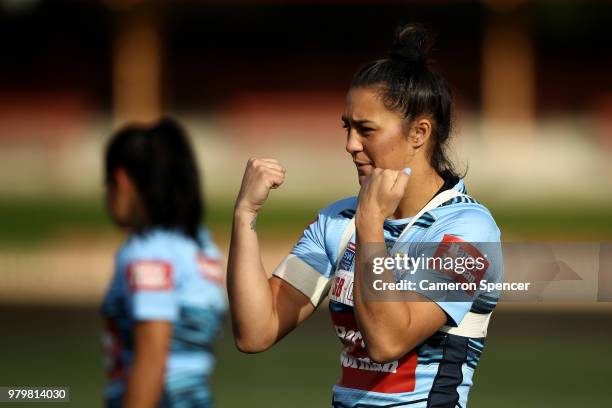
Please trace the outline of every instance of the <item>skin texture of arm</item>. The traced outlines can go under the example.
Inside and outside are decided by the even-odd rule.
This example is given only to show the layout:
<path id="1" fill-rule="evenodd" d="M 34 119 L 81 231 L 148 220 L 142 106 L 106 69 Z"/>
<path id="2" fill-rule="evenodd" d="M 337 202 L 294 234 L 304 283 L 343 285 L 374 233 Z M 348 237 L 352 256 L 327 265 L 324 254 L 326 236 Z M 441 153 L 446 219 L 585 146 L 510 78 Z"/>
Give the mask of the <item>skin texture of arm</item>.
<path id="1" fill-rule="evenodd" d="M 446 315 L 439 306 L 415 293 L 413 295 L 417 301 L 394 302 L 390 301 L 365 301 L 361 285 L 368 281 L 363 275 L 372 272 L 362 270 L 365 244 L 374 244 L 385 249 L 383 225 L 385 218 L 392 214 L 403 195 L 409 176 L 399 171 L 377 169 L 363 182 L 358 209 L 356 213 L 357 255 L 355 274 L 354 299 L 354 312 L 357 323 L 365 342 L 368 353 L 371 359 L 378 362 L 386 362 L 397 360 L 433 334 L 446 323 Z M 368 254 L 365 256 L 387 256 L 386 249 L 383 254 Z"/>
<path id="2" fill-rule="evenodd" d="M 238 349 L 243 352 L 252 353 L 261 352 L 272 346 L 312 314 L 315 308 L 306 296 L 278 277 L 269 278 L 262 264 L 259 243 L 255 227 L 257 213 L 267 198 L 270 189 L 279 187 L 284 180 L 284 169 L 274 159 L 250 159 L 247 165 L 240 193 L 237 199 L 234 214 L 234 221 L 228 261 L 228 294 L 235 342 Z"/>
<path id="3" fill-rule="evenodd" d="M 151 408 L 156 407 L 163 392 L 164 375 L 172 331 L 172 323 L 165 321 L 148 321 L 137 323 L 134 328 L 134 358 L 123 403 L 123 408 Z"/>

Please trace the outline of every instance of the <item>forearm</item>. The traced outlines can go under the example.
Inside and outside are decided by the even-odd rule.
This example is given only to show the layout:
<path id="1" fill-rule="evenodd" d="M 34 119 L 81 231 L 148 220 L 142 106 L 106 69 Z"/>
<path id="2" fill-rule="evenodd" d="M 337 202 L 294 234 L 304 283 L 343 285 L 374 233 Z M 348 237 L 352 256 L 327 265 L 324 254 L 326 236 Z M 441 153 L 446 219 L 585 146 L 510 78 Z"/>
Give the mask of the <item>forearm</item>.
<path id="1" fill-rule="evenodd" d="M 402 299 L 398 301 L 387 297 L 390 293 L 376 292 L 372 286 L 374 280 L 372 264 L 375 257 L 389 257 L 384 238 L 384 221 L 398 209 L 405 194 L 410 171 L 385 170 L 377 168 L 362 181 L 358 207 L 356 211 L 355 220 L 357 242 L 354 284 L 354 312 L 358 326 L 365 341 L 368 354 L 374 361 L 385 362 L 399 359 L 442 327 L 446 321 L 446 315 L 440 306 L 414 291 L 401 291 Z M 396 279 L 394 271 L 384 270 L 376 278 L 388 283 L 395 283 Z"/>
<path id="2" fill-rule="evenodd" d="M 373 279 L 379 279 L 385 282 L 395 282 L 394 272 L 385 269 L 383 273 L 374 277 L 372 269 L 366 266 L 372 264 L 372 260 L 376 257 L 389 257 L 384 239 L 383 223 L 356 221 L 356 228 L 357 247 L 356 254 L 354 294 L 354 308 L 355 316 L 371 357 L 376 360 L 382 361 L 399 353 L 404 343 L 395 339 L 395 333 L 402 333 L 404 337 L 410 323 L 410 311 L 397 302 L 384 301 L 385 293 L 373 293 L 371 286 Z"/>
<path id="3" fill-rule="evenodd" d="M 274 321 L 273 299 L 266 272 L 262 264 L 259 243 L 255 227 L 257 213 L 250 211 L 236 209 L 234 219 L 228 263 L 228 293 L 234 333 L 237 345 L 242 351 L 254 351 L 269 345 L 268 343 L 272 341 Z"/>
<path id="4" fill-rule="evenodd" d="M 165 366 L 165 356 L 154 356 L 145 358 L 141 358 L 137 356 L 132 367 L 128 380 L 127 386 L 123 402 L 123 408 L 152 408 L 157 406 L 161 397 L 163 389 Z"/>

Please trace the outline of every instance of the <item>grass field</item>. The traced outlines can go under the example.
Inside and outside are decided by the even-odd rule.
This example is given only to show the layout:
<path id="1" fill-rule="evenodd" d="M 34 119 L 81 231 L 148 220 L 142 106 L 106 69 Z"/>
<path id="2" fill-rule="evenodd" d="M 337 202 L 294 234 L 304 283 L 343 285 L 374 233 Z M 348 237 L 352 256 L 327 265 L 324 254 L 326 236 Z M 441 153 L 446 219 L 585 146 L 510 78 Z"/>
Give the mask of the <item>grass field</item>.
<path id="1" fill-rule="evenodd" d="M 470 404 L 472 408 L 499 407 L 608 407 L 612 392 L 608 383 L 612 377 L 612 354 L 607 351 L 612 338 L 612 314 L 559 313 L 534 311 L 527 313 L 499 312 L 493 317 L 485 352 L 476 373 Z M 72 399 L 70 404 L 45 404 L 48 408 L 53 406 L 100 407 L 104 381 L 97 309 L 88 308 L 5 307 L 0 310 L 2 363 L 0 371 L 0 385 L 43 385 L 70 386 Z M 329 406 L 331 387 L 339 373 L 338 353 L 340 346 L 333 334 L 327 313 L 322 310 L 267 353 L 245 356 L 234 349 L 229 328 L 217 346 L 218 364 L 213 384 L 218 407 L 279 407 L 308 408 Z"/>
<path id="2" fill-rule="evenodd" d="M 84 234 L 102 234 L 114 231 L 101 201 L 80 199 L 52 198 L 41 200 L 0 198 L 0 219 L 2 223 L 0 230 L 0 246 L 27 247 L 58 237 L 67 232 L 78 232 Z M 550 206 L 521 205 L 508 207 L 487 203 L 499 226 L 505 239 L 518 240 L 522 239 L 537 240 L 600 241 L 612 241 L 612 206 L 583 206 L 579 203 Z M 315 217 L 318 209 L 329 203 L 325 202 L 311 202 L 279 203 L 272 200 L 262 212 L 258 220 L 258 230 L 265 234 L 285 236 L 295 239 L 301 232 L 304 226 Z M 208 207 L 206 222 L 217 234 L 226 235 L 230 231 L 233 204 L 229 202 L 213 202 Z"/>

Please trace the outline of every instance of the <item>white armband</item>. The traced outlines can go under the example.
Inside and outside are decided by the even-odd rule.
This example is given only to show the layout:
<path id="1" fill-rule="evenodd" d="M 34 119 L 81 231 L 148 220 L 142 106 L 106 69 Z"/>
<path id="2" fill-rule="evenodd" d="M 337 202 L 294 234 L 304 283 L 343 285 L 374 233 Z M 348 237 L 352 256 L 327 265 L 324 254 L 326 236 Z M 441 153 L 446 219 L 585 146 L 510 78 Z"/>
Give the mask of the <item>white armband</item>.
<path id="1" fill-rule="evenodd" d="M 310 302 L 316 307 L 323 301 L 328 293 L 331 280 L 321 274 L 297 256 L 293 254 L 289 254 L 280 264 L 273 273 L 273 275 L 285 281 L 309 298 Z"/>

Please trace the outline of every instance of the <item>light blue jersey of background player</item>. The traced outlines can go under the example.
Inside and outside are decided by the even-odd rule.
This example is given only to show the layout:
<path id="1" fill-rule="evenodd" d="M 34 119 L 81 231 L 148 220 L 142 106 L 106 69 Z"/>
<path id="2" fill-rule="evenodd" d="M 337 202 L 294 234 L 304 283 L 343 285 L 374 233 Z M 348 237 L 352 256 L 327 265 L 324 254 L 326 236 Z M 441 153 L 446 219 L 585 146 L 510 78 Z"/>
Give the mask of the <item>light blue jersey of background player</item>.
<path id="1" fill-rule="evenodd" d="M 199 233 L 200 245 L 180 232 L 155 228 L 141 234 L 132 234 L 118 251 L 114 275 L 101 308 L 106 322 L 104 341 L 110 380 L 106 390 L 107 407 L 120 406 L 133 356 L 133 328 L 138 321 L 170 321 L 173 325 L 171 343 L 167 359 L 164 384 L 160 407 L 209 407 L 212 403 L 209 387 L 209 378 L 214 365 L 213 343 L 219 332 L 227 309 L 220 252 L 212 240 L 209 232 L 204 226 Z"/>

